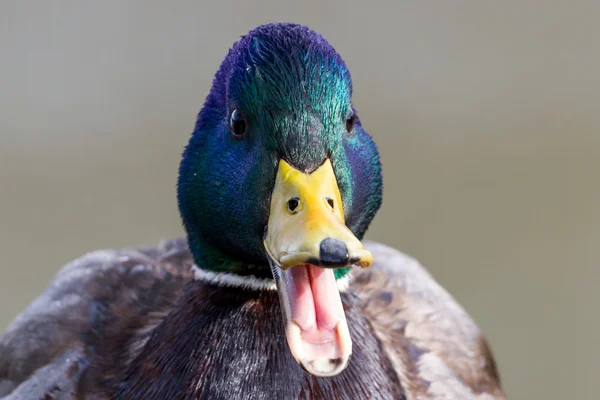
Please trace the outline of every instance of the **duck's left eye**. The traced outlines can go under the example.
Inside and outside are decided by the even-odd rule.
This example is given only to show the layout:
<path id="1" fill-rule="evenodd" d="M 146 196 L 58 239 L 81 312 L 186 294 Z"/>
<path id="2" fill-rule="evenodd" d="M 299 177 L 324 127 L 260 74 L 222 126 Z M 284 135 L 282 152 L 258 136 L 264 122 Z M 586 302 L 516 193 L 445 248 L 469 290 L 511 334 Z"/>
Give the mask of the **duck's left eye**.
<path id="1" fill-rule="evenodd" d="M 349 115 L 346 118 L 345 125 L 346 123 L 346 129 L 348 133 L 351 133 L 354 127 L 355 123 L 356 117 L 353 111 L 351 111 Z"/>
<path id="2" fill-rule="evenodd" d="M 238 109 L 234 109 L 231 114 L 230 119 L 230 129 L 232 133 L 236 136 L 242 136 L 246 132 L 247 126 L 246 122 L 242 114 Z"/>

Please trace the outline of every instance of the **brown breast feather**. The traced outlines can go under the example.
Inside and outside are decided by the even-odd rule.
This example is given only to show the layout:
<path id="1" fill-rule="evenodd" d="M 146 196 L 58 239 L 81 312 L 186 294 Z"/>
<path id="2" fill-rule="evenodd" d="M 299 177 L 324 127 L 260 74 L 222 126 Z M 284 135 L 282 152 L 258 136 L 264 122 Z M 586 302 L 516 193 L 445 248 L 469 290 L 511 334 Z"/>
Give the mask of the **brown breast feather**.
<path id="1" fill-rule="evenodd" d="M 121 336 L 126 343 L 121 362 L 130 362 L 139 352 L 152 332 L 181 295 L 184 286 L 192 277 L 192 259 L 184 239 L 164 242 L 157 248 L 96 251 L 82 257 L 65 266 L 49 284 L 43 293 L 13 321 L 0 340 L 0 397 L 11 393 L 5 400 L 37 398 L 74 398 L 75 392 L 98 392 L 88 367 L 89 358 L 98 354 L 98 347 L 111 346 L 113 342 L 104 343 L 102 338 Z M 350 288 L 364 304 L 364 311 L 385 348 L 410 398 L 417 399 L 504 399 L 493 358 L 485 340 L 474 323 L 450 295 L 433 280 L 417 261 L 389 247 L 369 242 L 367 246 L 374 254 L 376 263 L 370 268 L 357 272 Z M 94 360 L 96 365 L 109 365 L 116 360 Z M 111 354 L 111 349 L 104 347 L 101 353 Z"/>

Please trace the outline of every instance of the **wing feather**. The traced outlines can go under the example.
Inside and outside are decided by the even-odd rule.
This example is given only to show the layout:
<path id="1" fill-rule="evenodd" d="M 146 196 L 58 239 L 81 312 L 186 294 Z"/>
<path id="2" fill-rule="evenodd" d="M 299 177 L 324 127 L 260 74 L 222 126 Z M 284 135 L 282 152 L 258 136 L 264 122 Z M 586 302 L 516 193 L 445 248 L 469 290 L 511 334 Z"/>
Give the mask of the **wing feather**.
<path id="1" fill-rule="evenodd" d="M 376 333 L 385 345 L 388 352 L 404 385 L 414 399 L 504 399 L 494 359 L 480 330 L 464 310 L 431 276 L 416 260 L 390 247 L 367 241 L 367 248 L 374 253 L 375 264 L 357 274 L 350 289 L 359 296 L 365 305 L 365 311 Z"/>
<path id="2" fill-rule="evenodd" d="M 101 348 L 107 339 L 116 336 L 125 338 L 114 342 L 122 352 L 125 348 L 130 353 L 123 356 L 131 359 L 143 344 L 152 328 L 159 323 L 180 296 L 184 286 L 192 277 L 191 265 L 192 260 L 184 240 L 166 241 L 156 248 L 109 250 L 95 251 L 73 261 L 62 268 L 47 286 L 41 295 L 13 320 L 0 340 L 0 397 L 12 393 L 7 399 L 38 398 L 38 394 L 44 392 L 39 398 L 64 398 L 57 393 L 70 393 L 86 365 L 86 360 L 116 349 Z"/>

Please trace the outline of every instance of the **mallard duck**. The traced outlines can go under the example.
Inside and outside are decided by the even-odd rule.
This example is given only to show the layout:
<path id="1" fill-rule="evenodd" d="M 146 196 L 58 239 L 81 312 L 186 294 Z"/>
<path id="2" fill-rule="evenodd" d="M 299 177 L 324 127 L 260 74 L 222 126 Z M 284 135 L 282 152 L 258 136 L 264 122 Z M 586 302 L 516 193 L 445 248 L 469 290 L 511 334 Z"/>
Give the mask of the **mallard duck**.
<path id="1" fill-rule="evenodd" d="M 376 146 L 362 125 L 351 102 L 352 80 L 344 61 L 323 37 L 302 25 L 275 23 L 257 27 L 235 43 L 221 64 L 181 160 L 177 189 L 178 203 L 187 238 L 166 241 L 156 247 L 94 251 L 64 266 L 42 294 L 10 324 L 0 342 L 0 398 L 11 399 L 486 399 L 504 398 L 491 350 L 474 322 L 446 291 L 438 285 L 416 260 L 382 244 L 361 241 L 382 200 L 381 166 Z"/>

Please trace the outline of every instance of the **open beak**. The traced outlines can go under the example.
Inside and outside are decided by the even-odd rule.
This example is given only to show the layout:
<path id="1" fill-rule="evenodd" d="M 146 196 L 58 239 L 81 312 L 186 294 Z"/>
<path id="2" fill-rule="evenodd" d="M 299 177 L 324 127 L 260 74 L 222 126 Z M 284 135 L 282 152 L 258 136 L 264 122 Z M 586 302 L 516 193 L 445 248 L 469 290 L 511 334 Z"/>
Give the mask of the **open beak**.
<path id="1" fill-rule="evenodd" d="M 320 167 L 309 174 L 299 171 L 283 160 L 279 162 L 276 180 L 271 199 L 270 213 L 264 243 L 278 291 L 286 329 L 286 337 L 292 354 L 307 372 L 319 376 L 335 376 L 345 369 L 352 351 L 352 343 L 333 269 L 357 265 L 365 267 L 372 263 L 372 256 L 346 226 L 340 193 L 331 163 L 328 158 Z"/>

